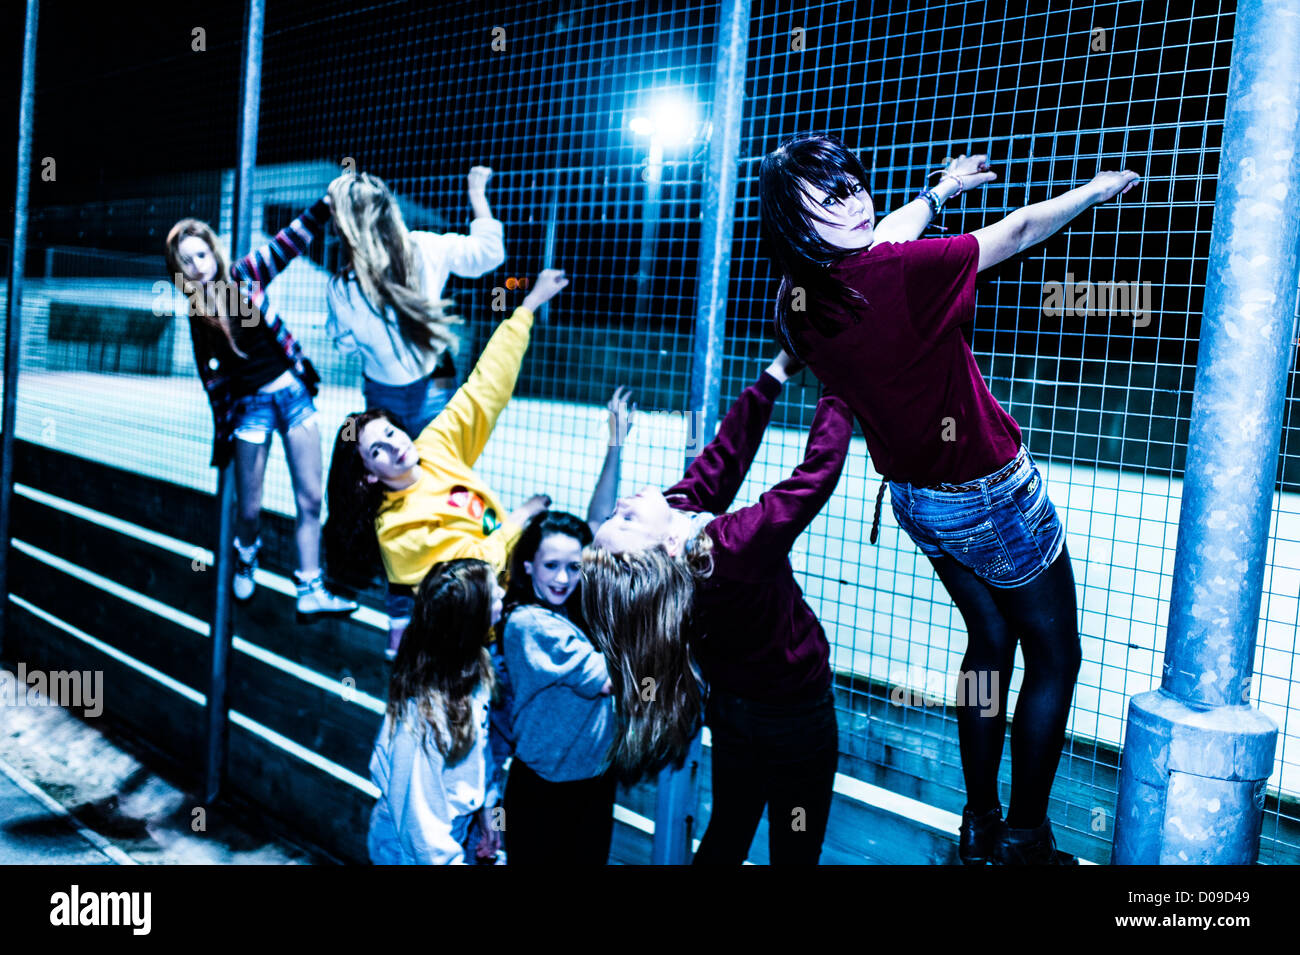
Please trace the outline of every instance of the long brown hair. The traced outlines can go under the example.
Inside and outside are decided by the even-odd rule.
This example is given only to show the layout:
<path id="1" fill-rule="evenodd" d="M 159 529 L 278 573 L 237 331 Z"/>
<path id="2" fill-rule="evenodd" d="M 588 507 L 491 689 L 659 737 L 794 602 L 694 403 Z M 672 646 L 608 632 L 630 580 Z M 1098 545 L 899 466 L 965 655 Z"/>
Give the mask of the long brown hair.
<path id="1" fill-rule="evenodd" d="M 669 763 L 681 763 L 702 720 L 703 690 L 693 666 L 688 645 L 689 619 L 697 581 L 712 573 L 711 540 L 701 531 L 674 557 L 660 544 L 642 551 L 617 554 L 595 546 L 584 549 L 582 593 L 584 615 L 592 637 L 604 655 L 616 705 L 617 731 L 611 755 L 613 765 L 628 779 L 638 779 Z"/>
<path id="2" fill-rule="evenodd" d="M 472 702 L 474 692 L 484 682 L 491 693 L 496 683 L 486 643 L 491 626 L 494 572 L 490 565 L 478 559 L 458 559 L 434 564 L 419 587 L 412 619 L 404 634 L 392 670 L 387 711 L 393 733 L 409 700 L 415 700 L 422 719 L 421 740 L 431 740 L 449 767 L 464 759 L 475 743 L 477 728 Z"/>
<path id="3" fill-rule="evenodd" d="M 242 358 L 248 357 L 236 346 L 231 329 L 228 303 L 222 291 L 230 288 L 230 264 L 223 244 L 208 223 L 192 218 L 185 218 L 177 222 L 168 233 L 165 243 L 165 252 L 167 267 L 178 289 L 190 302 L 190 322 L 198 322 L 204 333 L 211 339 L 221 336 L 235 354 Z M 217 263 L 217 273 L 209 282 L 197 282 L 186 277 L 180 262 L 179 246 L 182 240 L 191 236 L 200 238 L 208 244 Z M 261 317 L 255 305 L 244 296 L 241 288 L 237 294 L 241 297 L 240 306 L 260 321 Z"/>
<path id="4" fill-rule="evenodd" d="M 805 182 L 841 199 L 848 195 L 851 178 L 865 188 L 869 179 L 860 158 L 835 136 L 807 132 L 788 139 L 762 159 L 759 169 L 761 234 L 769 255 L 781 276 L 775 311 L 776 338 L 781 346 L 797 356 L 795 341 L 806 324 L 826 335 L 834 335 L 840 327 L 821 305 L 830 303 L 850 312 L 867 304 L 862 294 L 833 275 L 830 267 L 852 253 L 832 245 L 819 235 L 812 221 L 815 217 L 803 204 L 807 194 Z M 812 300 L 800 308 L 794 308 L 793 293 L 798 287 Z"/>
<path id="5" fill-rule="evenodd" d="M 455 353 L 459 341 L 449 326 L 463 320 L 446 312 L 453 303 L 448 299 L 432 299 L 423 285 L 423 259 L 403 220 L 399 205 L 383 179 L 364 173 L 337 176 L 328 187 L 336 229 L 341 239 L 344 266 L 332 281 L 339 281 L 350 267 L 368 304 L 386 321 L 385 305 L 393 308 L 401 338 L 422 353 L 436 355 L 449 348 Z"/>
<path id="6" fill-rule="evenodd" d="M 382 569 L 382 560 L 374 522 L 389 489 L 383 482 L 367 480 L 368 473 L 360 452 L 360 434 L 371 421 L 383 419 L 401 428 L 402 424 L 392 413 L 381 407 L 345 416 L 336 436 L 326 486 L 327 518 L 322 528 L 322 544 L 326 567 L 331 578 L 356 589 L 365 588 Z"/>

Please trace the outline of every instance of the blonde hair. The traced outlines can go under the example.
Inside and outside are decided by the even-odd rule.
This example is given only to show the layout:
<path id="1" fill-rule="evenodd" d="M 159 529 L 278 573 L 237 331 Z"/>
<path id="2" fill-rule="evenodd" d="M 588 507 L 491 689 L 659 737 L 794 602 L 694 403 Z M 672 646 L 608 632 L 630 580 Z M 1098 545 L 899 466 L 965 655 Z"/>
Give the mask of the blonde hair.
<path id="1" fill-rule="evenodd" d="M 190 301 L 190 322 L 197 320 L 210 337 L 215 334 L 221 334 L 233 352 L 241 358 L 247 357 L 236 345 L 231 331 L 228 301 L 221 291 L 230 287 L 230 264 L 223 245 L 212 228 L 205 222 L 191 217 L 177 221 L 165 239 L 165 254 L 167 266 L 179 291 Z M 186 237 L 201 238 L 209 247 L 217 263 L 217 271 L 212 281 L 200 282 L 186 278 L 180 260 L 179 245 Z M 245 304 L 256 315 L 256 306 L 249 300 Z"/>
<path id="2" fill-rule="evenodd" d="M 335 178 L 328 187 L 335 224 L 341 239 L 346 262 L 335 280 L 342 278 L 350 267 L 368 304 L 386 320 L 385 307 L 391 305 L 397 317 L 398 332 L 407 343 L 425 354 L 435 356 L 450 348 L 454 355 L 459 341 L 449 326 L 463 321 L 446 311 L 453 303 L 448 299 L 431 299 L 423 286 L 423 259 L 402 218 L 400 208 L 388 187 L 380 178 L 364 173 L 348 173 Z"/>
<path id="3" fill-rule="evenodd" d="M 617 731 L 611 754 L 612 764 L 629 779 L 639 778 L 669 763 L 681 763 L 702 720 L 704 695 L 689 652 L 688 625 L 697 581 L 712 574 L 712 542 L 702 530 L 674 557 L 660 544 L 642 551 L 617 554 L 592 545 L 584 550 L 582 589 L 583 610 L 591 635 L 604 655 L 616 705 Z"/>

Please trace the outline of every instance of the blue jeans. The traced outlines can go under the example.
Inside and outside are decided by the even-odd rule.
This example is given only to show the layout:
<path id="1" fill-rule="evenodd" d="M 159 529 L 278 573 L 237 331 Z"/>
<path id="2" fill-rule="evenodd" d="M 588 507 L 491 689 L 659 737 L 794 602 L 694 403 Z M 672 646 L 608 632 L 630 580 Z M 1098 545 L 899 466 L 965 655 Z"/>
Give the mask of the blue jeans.
<path id="1" fill-rule="evenodd" d="M 1064 530 L 1031 454 L 1023 444 L 1017 456 L 1000 470 L 971 482 L 967 490 L 946 490 L 889 481 L 891 505 L 896 520 L 928 558 L 949 556 L 994 588 L 1013 588 L 1026 584 L 1043 572 L 1059 555 L 1065 543 Z"/>
<path id="2" fill-rule="evenodd" d="M 291 384 L 273 391 L 267 392 L 259 391 L 242 397 L 236 405 L 234 434 L 238 438 L 258 444 L 264 444 L 271 433 L 278 430 L 283 437 L 291 429 L 309 421 L 316 413 L 312 398 L 303 383 L 295 376 L 291 375 Z"/>
<path id="3" fill-rule="evenodd" d="M 437 385 L 432 375 L 403 386 L 385 385 L 364 377 L 363 392 L 367 408 L 385 408 L 400 420 L 396 422 L 413 438 L 419 435 L 424 429 L 445 407 L 456 390 L 454 386 L 444 387 Z"/>

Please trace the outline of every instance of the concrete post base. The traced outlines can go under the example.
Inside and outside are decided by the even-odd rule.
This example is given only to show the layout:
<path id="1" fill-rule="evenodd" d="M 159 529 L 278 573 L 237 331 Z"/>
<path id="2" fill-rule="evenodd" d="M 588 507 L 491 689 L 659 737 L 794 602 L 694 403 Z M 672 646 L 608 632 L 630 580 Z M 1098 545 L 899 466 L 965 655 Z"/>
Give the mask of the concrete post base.
<path id="1" fill-rule="evenodd" d="M 1134 696 L 1130 703 L 1120 779 L 1112 858 L 1113 864 L 1252 864 L 1257 860 L 1266 782 L 1272 772 L 1277 734 L 1273 721 L 1249 705 L 1194 710 L 1161 689 Z"/>

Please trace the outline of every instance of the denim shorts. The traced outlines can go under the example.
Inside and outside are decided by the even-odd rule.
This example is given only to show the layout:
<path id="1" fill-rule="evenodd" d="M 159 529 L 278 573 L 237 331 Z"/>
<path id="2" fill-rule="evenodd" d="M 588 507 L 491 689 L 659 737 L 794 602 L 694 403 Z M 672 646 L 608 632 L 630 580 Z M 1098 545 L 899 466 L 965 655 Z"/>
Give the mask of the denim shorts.
<path id="1" fill-rule="evenodd" d="M 995 588 L 1013 588 L 1030 582 L 1057 558 L 1065 543 L 1065 532 L 1046 490 L 1045 484 L 1030 452 L 1023 444 L 1015 459 L 994 473 L 967 483 L 975 488 L 958 492 L 889 481 L 891 506 L 897 521 L 927 557 L 949 556 Z"/>
<path id="2" fill-rule="evenodd" d="M 398 584 L 388 581 L 385 597 L 385 611 L 391 623 L 408 623 L 414 611 L 415 599 L 415 588 L 407 585 Z"/>
<path id="3" fill-rule="evenodd" d="M 271 433 L 278 430 L 283 436 L 293 428 L 306 423 L 317 413 L 310 394 L 296 375 L 290 375 L 291 383 L 276 390 L 268 392 L 258 391 L 240 398 L 235 409 L 235 437 L 257 444 L 264 444 Z"/>
<path id="4" fill-rule="evenodd" d="M 404 386 L 394 386 L 379 383 L 364 377 L 363 392 L 367 408 L 383 407 L 399 419 L 397 423 L 413 438 L 419 435 L 424 429 L 445 407 L 455 392 L 455 387 L 440 387 L 430 375 Z"/>

